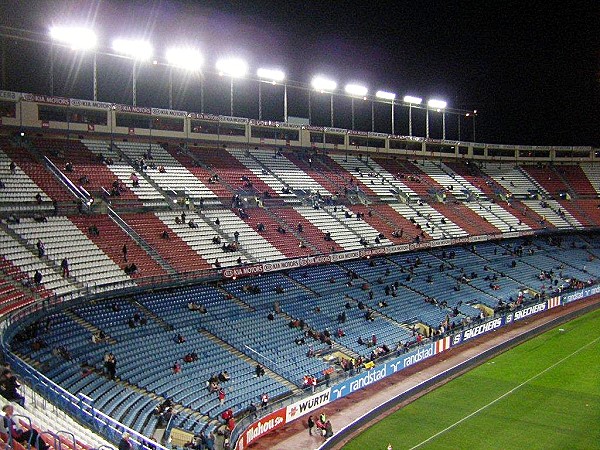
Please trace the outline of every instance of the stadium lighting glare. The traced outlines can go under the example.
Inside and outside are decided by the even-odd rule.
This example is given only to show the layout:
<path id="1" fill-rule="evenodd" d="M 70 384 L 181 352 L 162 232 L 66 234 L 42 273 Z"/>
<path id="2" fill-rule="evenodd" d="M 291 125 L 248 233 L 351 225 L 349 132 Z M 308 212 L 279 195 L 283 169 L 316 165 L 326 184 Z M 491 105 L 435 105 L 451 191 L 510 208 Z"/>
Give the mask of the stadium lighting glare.
<path id="1" fill-rule="evenodd" d="M 172 48 L 166 51 L 166 56 L 167 62 L 171 65 L 191 71 L 198 71 L 201 67 L 203 63 L 203 59 L 202 56 L 198 50 L 190 48 Z"/>
<path id="2" fill-rule="evenodd" d="M 67 27 L 55 26 L 50 29 L 50 35 L 53 40 L 68 45 L 74 50 L 89 50 L 95 48 L 97 43 L 97 37 L 94 31 L 80 27 Z"/>
<path id="3" fill-rule="evenodd" d="M 331 92 L 335 90 L 338 84 L 334 81 L 321 76 L 317 76 L 313 78 L 311 83 L 314 89 L 323 92 Z"/>
<path id="4" fill-rule="evenodd" d="M 112 46 L 113 50 L 118 53 L 125 55 L 139 61 L 149 60 L 153 54 L 153 49 L 150 43 L 146 41 L 140 40 L 115 39 Z"/>
<path id="5" fill-rule="evenodd" d="M 259 68 L 257 71 L 257 76 L 261 79 L 270 81 L 275 82 L 282 82 L 285 78 L 285 74 L 283 71 L 276 69 Z"/>
<path id="6" fill-rule="evenodd" d="M 447 105 L 447 102 L 442 100 L 432 99 L 427 102 L 428 107 L 436 109 L 445 109 Z"/>
<path id="7" fill-rule="evenodd" d="M 388 100 L 393 100 L 396 98 L 396 94 L 394 93 L 383 91 L 382 92 L 381 90 L 376 92 L 376 97 L 381 99 Z"/>
<path id="8" fill-rule="evenodd" d="M 408 95 L 405 95 L 403 99 L 404 103 L 413 104 L 417 104 L 417 105 L 422 103 L 422 98 L 417 97 Z"/>
<path id="9" fill-rule="evenodd" d="M 245 76 L 248 70 L 248 64 L 241 59 L 237 58 L 229 58 L 227 59 L 221 59 L 216 62 L 216 67 L 220 75 L 225 75 L 234 78 L 241 78 Z"/>
<path id="10" fill-rule="evenodd" d="M 362 97 L 366 96 L 367 92 L 368 92 L 368 88 L 364 86 L 356 84 L 347 84 L 345 87 L 345 92 L 350 95 L 355 96 Z"/>

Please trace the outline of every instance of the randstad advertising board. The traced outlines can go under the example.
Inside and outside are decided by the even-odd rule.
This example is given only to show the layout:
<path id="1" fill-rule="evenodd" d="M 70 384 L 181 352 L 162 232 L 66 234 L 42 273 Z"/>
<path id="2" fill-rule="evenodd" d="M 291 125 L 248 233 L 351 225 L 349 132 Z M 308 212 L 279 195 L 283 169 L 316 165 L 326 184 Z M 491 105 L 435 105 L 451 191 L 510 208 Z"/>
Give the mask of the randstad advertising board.
<path id="1" fill-rule="evenodd" d="M 374 366 L 372 369 L 365 371 L 345 380 L 331 388 L 331 401 L 336 400 L 381 380 L 382 379 L 416 363 L 421 361 L 434 355 L 434 344 L 429 344 L 420 347 L 416 350 L 412 351 L 385 363 Z"/>

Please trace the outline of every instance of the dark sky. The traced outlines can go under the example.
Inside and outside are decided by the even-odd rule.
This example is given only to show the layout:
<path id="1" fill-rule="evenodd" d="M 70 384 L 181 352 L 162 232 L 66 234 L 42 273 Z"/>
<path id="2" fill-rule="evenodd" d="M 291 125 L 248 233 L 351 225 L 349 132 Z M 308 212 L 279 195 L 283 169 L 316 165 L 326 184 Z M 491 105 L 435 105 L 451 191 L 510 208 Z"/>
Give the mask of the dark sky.
<path id="1" fill-rule="evenodd" d="M 259 66 L 280 66 L 290 79 L 308 84 L 314 74 L 323 73 L 338 81 L 339 88 L 354 80 L 368 85 L 371 93 L 379 89 L 394 91 L 401 97 L 406 94 L 446 99 L 450 107 L 477 110 L 477 141 L 542 145 L 600 145 L 600 1 L 577 2 L 499 1 L 361 1 L 181 1 L 25 1 L 6 0 L 0 3 L 0 24 L 46 33 L 50 24 L 86 23 L 96 29 L 102 46 L 108 48 L 113 36 L 144 37 L 152 41 L 158 59 L 169 45 L 193 43 L 205 54 L 205 112 L 229 114 L 229 82 L 213 74 L 216 58 L 234 53 L 248 60 L 252 74 Z M 23 43 L 4 39 L 6 64 L 2 88 L 19 91 L 48 93 L 49 45 Z M 55 62 L 55 95 L 91 98 L 91 57 L 58 49 Z M 123 103 L 131 103 L 131 62 L 99 56 L 99 100 Z M 168 106 L 168 74 L 164 67 L 141 66 L 138 81 L 138 105 Z M 199 112 L 198 77 L 174 74 L 175 108 Z M 257 83 L 244 79 L 235 83 L 236 116 L 258 117 Z M 282 88 L 265 86 L 263 109 L 264 118 L 281 119 Z M 307 93 L 290 88 L 289 115 L 308 116 Z M 313 123 L 328 126 L 328 96 L 313 95 Z M 336 126 L 350 128 L 350 100 L 335 97 Z M 371 105 L 360 101 L 356 103 L 357 129 L 371 129 Z M 390 132 L 389 106 L 377 105 L 375 110 L 377 131 Z M 396 132 L 406 133 L 406 110 L 398 107 Z M 447 117 L 449 139 L 457 137 L 456 115 Z M 415 134 L 424 135 L 424 115 L 415 112 Z M 432 137 L 439 137 L 440 118 L 432 114 Z M 472 138 L 472 125 L 463 119 L 463 139 Z"/>

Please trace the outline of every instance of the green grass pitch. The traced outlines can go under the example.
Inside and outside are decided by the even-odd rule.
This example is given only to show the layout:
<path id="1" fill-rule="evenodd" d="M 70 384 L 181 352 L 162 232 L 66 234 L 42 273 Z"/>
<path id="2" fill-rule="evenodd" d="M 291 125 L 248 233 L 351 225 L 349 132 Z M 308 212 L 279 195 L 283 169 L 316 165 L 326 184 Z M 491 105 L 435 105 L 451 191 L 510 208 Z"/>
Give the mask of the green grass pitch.
<path id="1" fill-rule="evenodd" d="M 344 446 L 344 450 L 385 450 L 390 443 L 394 450 L 419 448 L 424 449 L 600 449 L 600 309 L 546 332 L 492 359 L 410 404 L 371 427 Z"/>

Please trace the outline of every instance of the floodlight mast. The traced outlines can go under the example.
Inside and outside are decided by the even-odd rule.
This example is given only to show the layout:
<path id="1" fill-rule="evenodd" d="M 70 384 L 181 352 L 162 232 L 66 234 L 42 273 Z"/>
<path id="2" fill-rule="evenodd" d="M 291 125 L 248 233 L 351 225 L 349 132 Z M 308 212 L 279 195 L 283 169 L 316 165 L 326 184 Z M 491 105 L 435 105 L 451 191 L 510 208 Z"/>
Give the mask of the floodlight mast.
<path id="1" fill-rule="evenodd" d="M 132 103 L 135 107 L 137 103 L 137 94 L 136 90 L 137 84 L 137 67 L 138 63 L 145 61 L 151 58 L 153 51 L 152 45 L 148 42 L 143 40 L 131 40 L 119 38 L 113 41 L 113 50 L 118 53 L 128 57 L 133 60 L 132 71 Z"/>
<path id="2" fill-rule="evenodd" d="M 412 136 L 412 105 L 420 105 L 422 102 L 422 98 L 414 96 L 409 95 L 405 95 L 403 98 L 404 103 L 407 103 L 409 106 L 409 136 Z"/>
<path id="3" fill-rule="evenodd" d="M 314 89 L 322 93 L 329 92 L 330 94 L 330 119 L 331 127 L 335 126 L 334 125 L 334 113 L 333 96 L 333 92 L 337 87 L 337 83 L 334 81 L 321 76 L 317 76 L 313 78 L 311 83 Z M 309 98 L 309 117 L 310 115 L 310 96 Z"/>
<path id="4" fill-rule="evenodd" d="M 355 128 L 355 118 L 354 97 L 365 97 L 368 91 L 367 87 L 357 84 L 347 84 L 345 87 L 345 92 L 351 96 L 351 118 L 352 130 L 356 129 Z"/>
<path id="5" fill-rule="evenodd" d="M 53 41 L 69 46 L 72 50 L 79 51 L 90 51 L 95 49 L 97 44 L 97 35 L 93 30 L 82 27 L 55 26 L 50 29 L 50 36 Z M 94 50 L 93 57 L 93 100 L 97 102 L 97 71 L 96 54 Z M 51 47 L 50 82 L 50 89 L 52 96 L 54 93 L 54 52 Z"/>
<path id="6" fill-rule="evenodd" d="M 259 120 L 262 120 L 262 82 L 269 82 L 274 85 L 285 80 L 285 73 L 278 69 L 259 68 L 257 71 L 257 76 L 259 79 L 258 90 L 259 96 L 258 102 L 259 104 Z M 287 122 L 287 86 L 284 82 L 284 122 Z"/>
<path id="7" fill-rule="evenodd" d="M 391 134 L 393 135 L 395 134 L 394 107 L 394 101 L 396 97 L 395 93 L 380 90 L 375 93 L 376 97 L 385 100 L 390 100 L 391 106 Z M 374 132 L 374 119 L 372 126 Z"/>
<path id="8" fill-rule="evenodd" d="M 166 59 L 169 65 L 169 108 L 173 110 L 173 67 L 179 68 L 191 72 L 197 72 L 202 68 L 203 60 L 201 53 L 197 49 L 183 47 L 174 47 L 166 51 Z"/>
<path id="9" fill-rule="evenodd" d="M 241 78 L 245 76 L 248 70 L 248 65 L 244 60 L 237 58 L 227 58 L 217 60 L 216 67 L 220 75 L 230 77 L 230 115 L 233 116 L 234 112 L 234 86 L 233 82 L 234 78 Z"/>
<path id="10" fill-rule="evenodd" d="M 428 140 L 430 136 L 429 129 L 429 109 L 435 109 L 438 111 L 442 111 L 442 138 L 445 139 L 445 109 L 447 105 L 446 101 L 435 99 L 431 99 L 427 101 L 426 116 L 426 137 Z"/>

